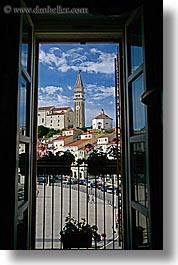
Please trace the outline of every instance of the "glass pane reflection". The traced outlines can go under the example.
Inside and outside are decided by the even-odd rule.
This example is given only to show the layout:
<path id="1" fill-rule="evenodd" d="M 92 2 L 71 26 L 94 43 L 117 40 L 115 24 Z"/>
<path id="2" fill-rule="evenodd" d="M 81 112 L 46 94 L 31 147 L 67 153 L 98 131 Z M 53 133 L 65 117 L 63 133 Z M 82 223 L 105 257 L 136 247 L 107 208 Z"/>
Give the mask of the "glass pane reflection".
<path id="1" fill-rule="evenodd" d="M 149 239 L 148 222 L 148 217 L 145 216 L 138 211 L 134 210 L 132 211 L 133 225 L 133 249 L 149 249 Z"/>
<path id="2" fill-rule="evenodd" d="M 28 210 L 25 211 L 19 215 L 18 214 L 17 223 L 17 249 L 19 250 L 23 250 L 27 249 L 27 232 L 28 216 Z"/>
<path id="3" fill-rule="evenodd" d="M 27 126 L 26 127 L 27 123 L 27 119 L 26 121 L 27 115 L 27 83 L 23 77 L 21 77 L 20 91 L 19 100 L 19 118 L 20 126 L 19 131 L 21 135 L 26 135 L 28 134 L 26 130 Z"/>
<path id="4" fill-rule="evenodd" d="M 28 44 L 26 43 L 22 43 L 22 53 L 21 62 L 24 68 L 26 68 L 27 71 L 28 54 Z"/>
<path id="5" fill-rule="evenodd" d="M 23 143 L 20 143 L 19 146 L 19 160 L 18 177 L 18 200 L 19 202 L 24 201 L 25 191 L 25 184 L 27 173 L 27 145 Z"/>
<path id="6" fill-rule="evenodd" d="M 144 132 L 145 130 L 145 108 L 144 104 L 140 101 L 140 98 L 144 91 L 144 75 L 142 74 L 141 76 L 134 81 L 132 83 L 131 91 L 130 91 L 132 96 L 131 97 L 132 106 L 131 107 L 131 111 L 130 115 L 132 116 L 133 123 L 131 127 L 132 129 L 132 133 L 135 134 L 139 134 Z"/>
<path id="7" fill-rule="evenodd" d="M 143 49 L 142 44 L 141 25 L 141 21 L 140 17 L 129 26 L 127 31 L 128 47 L 128 61 L 129 75 L 133 73 L 143 62 Z"/>
<path id="8" fill-rule="evenodd" d="M 24 17 L 23 22 L 23 27 L 22 44 L 21 59 L 21 63 L 26 71 L 30 74 L 31 65 L 30 64 L 30 54 L 31 52 L 29 48 L 30 47 L 31 39 L 31 29 L 28 24 L 26 20 L 25 19 Z"/>
<path id="9" fill-rule="evenodd" d="M 148 207 L 148 200 L 147 195 L 148 191 L 147 189 L 146 174 L 146 170 L 145 151 L 145 143 L 143 142 L 137 142 L 139 143 L 135 143 L 131 144 L 131 160 L 132 166 L 131 164 L 132 176 L 132 200 L 136 201 L 145 206 L 146 207 Z"/>

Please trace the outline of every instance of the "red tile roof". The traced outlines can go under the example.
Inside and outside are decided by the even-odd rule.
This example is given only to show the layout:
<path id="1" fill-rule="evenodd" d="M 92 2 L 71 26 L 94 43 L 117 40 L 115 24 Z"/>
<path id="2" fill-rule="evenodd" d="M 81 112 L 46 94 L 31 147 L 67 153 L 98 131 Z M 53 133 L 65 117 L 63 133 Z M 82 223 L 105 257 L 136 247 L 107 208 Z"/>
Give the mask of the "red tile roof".
<path id="1" fill-rule="evenodd" d="M 59 111 L 71 109 L 70 107 L 60 107 L 59 108 L 55 108 L 52 110 L 56 111 Z"/>
<path id="2" fill-rule="evenodd" d="M 109 115 L 104 114 L 100 114 L 98 115 L 93 119 L 109 119 L 114 120 L 108 116 Z"/>
<path id="3" fill-rule="evenodd" d="M 82 139 L 78 140 L 67 145 L 70 146 L 76 146 L 82 143 L 84 143 L 88 141 L 88 139 Z"/>
<path id="4" fill-rule="evenodd" d="M 44 107 L 38 107 L 38 110 L 45 110 L 54 109 L 56 107 L 52 106 L 46 106 Z"/>
<path id="5" fill-rule="evenodd" d="M 59 140 L 63 140 L 68 138 L 72 136 L 60 136 L 56 138 L 52 141 Z"/>

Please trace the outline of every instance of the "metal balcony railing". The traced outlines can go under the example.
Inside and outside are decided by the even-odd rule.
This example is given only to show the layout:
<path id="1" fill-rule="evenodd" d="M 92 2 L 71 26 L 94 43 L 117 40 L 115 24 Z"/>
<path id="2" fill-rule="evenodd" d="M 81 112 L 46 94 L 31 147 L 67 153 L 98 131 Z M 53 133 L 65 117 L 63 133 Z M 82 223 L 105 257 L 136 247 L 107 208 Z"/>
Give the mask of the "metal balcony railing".
<path id="1" fill-rule="evenodd" d="M 70 174 L 66 175 L 63 169 L 65 167 L 66 170 L 67 165 L 54 165 L 50 167 L 47 164 L 40 167 L 43 170 L 38 170 L 37 182 L 36 215 L 36 249 L 63 249 L 60 232 L 63 228 L 65 223 L 65 219 L 68 214 L 79 222 L 80 222 L 83 217 L 88 225 L 96 225 L 98 228 L 98 232 L 101 240 L 99 241 L 92 239 L 92 245 L 86 249 L 98 250 L 109 249 L 122 249 L 122 209 L 121 176 L 116 174 L 89 175 L 88 170 L 86 165 L 81 165 L 70 167 L 69 169 Z M 80 247 L 75 248 L 80 250 Z"/>

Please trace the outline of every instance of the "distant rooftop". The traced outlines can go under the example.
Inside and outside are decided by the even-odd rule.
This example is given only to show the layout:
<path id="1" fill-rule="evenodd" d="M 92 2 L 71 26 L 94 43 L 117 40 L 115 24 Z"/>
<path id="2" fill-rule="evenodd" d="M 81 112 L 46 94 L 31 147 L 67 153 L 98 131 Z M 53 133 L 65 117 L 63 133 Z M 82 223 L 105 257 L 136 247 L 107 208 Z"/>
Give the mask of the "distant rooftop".
<path id="1" fill-rule="evenodd" d="M 104 113 L 104 109 L 101 109 L 100 114 L 95 117 L 94 119 L 112 119 L 113 121 L 113 119 L 109 117 L 109 116 Z"/>

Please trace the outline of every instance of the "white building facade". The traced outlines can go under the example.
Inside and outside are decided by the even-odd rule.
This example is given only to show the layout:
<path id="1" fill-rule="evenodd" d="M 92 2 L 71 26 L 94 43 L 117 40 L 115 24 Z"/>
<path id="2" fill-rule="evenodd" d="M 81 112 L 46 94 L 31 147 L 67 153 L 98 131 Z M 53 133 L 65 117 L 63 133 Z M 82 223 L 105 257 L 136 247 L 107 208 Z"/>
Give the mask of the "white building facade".
<path id="1" fill-rule="evenodd" d="M 102 109 L 99 115 L 92 119 L 92 129 L 101 129 L 105 130 L 113 128 L 112 127 L 112 121 L 113 119 L 109 117 L 109 116 L 105 114 L 103 109 Z"/>
<path id="2" fill-rule="evenodd" d="M 61 130 L 65 128 L 69 128 L 73 127 L 73 111 L 70 107 L 66 107 L 56 108 L 53 106 L 49 106 L 47 107 L 39 107 L 38 110 L 38 126 L 41 125 L 42 125 L 48 128 L 52 128 L 56 130 L 59 129 Z"/>

